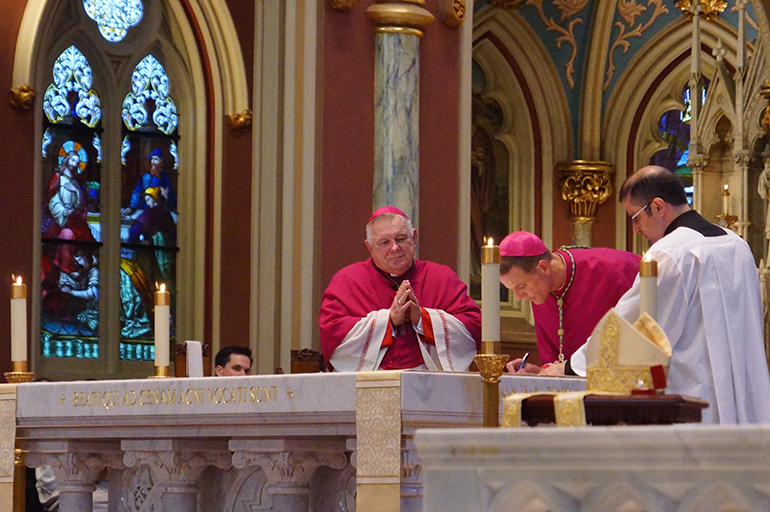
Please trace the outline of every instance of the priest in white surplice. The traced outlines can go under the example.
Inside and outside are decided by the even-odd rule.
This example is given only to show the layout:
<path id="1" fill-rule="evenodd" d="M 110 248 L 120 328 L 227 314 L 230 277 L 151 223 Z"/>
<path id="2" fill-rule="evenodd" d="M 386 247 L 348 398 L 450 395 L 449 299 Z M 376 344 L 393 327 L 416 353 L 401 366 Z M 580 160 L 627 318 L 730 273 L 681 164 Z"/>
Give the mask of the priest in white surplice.
<path id="1" fill-rule="evenodd" d="M 666 393 L 700 397 L 711 405 L 703 411 L 703 422 L 727 424 L 746 423 L 770 423 L 770 379 L 764 349 L 761 299 L 756 265 L 748 244 L 733 232 L 708 222 L 688 206 L 681 181 L 672 171 L 651 165 L 636 172 L 621 187 L 619 197 L 624 208 L 631 218 L 634 230 L 641 233 L 653 243 L 646 255 L 658 262 L 657 321 L 672 343 L 672 355 Z M 631 323 L 639 316 L 639 277 L 618 303 L 615 309 Z M 564 367 L 557 365 L 543 371 L 548 374 L 571 371 L 585 376 L 585 344 Z"/>

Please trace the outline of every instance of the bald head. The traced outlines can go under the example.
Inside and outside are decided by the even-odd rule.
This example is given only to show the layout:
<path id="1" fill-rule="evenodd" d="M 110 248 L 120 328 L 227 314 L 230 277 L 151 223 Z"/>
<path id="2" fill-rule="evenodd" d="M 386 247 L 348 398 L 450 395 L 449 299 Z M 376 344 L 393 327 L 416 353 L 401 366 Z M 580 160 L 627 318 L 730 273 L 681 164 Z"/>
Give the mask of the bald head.
<path id="1" fill-rule="evenodd" d="M 640 169 L 627 178 L 621 187 L 619 193 L 619 201 L 622 202 L 627 199 L 636 204 L 647 204 L 657 197 L 661 199 L 671 206 L 680 206 L 688 204 L 683 183 L 675 173 L 663 167 L 657 166 L 648 166 Z"/>

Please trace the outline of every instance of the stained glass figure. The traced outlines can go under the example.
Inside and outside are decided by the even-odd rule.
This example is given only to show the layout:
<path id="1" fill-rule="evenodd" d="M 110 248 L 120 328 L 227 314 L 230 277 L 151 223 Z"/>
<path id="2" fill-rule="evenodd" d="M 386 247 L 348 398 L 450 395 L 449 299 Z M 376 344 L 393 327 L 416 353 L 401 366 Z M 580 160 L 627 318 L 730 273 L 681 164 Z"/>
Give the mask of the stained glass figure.
<path id="1" fill-rule="evenodd" d="M 123 104 L 122 116 L 126 127 L 132 131 L 148 131 L 154 128 L 167 135 L 171 135 L 176 132 L 178 121 L 176 106 L 173 100 L 169 95 L 169 79 L 162 64 L 152 55 L 148 55 L 136 67 L 132 76 L 132 91 L 126 95 Z M 148 108 L 152 109 L 151 122 Z M 148 100 L 152 100 L 152 105 L 148 105 Z"/>
<path id="2" fill-rule="evenodd" d="M 143 5 L 141 0 L 83 0 L 83 4 L 85 11 L 89 17 L 97 23 L 101 35 L 109 42 L 121 42 L 126 36 L 129 28 L 135 26 L 142 20 L 143 14 Z"/>
<path id="3" fill-rule="evenodd" d="M 99 166 L 91 161 L 96 152 L 94 148 L 85 145 L 89 137 L 82 140 L 68 139 L 62 142 L 63 132 L 51 129 L 51 145 L 59 146 L 58 155 L 44 160 L 52 169 L 43 193 L 44 201 L 41 220 L 42 262 L 41 340 L 43 357 L 98 358 L 99 314 L 99 269 L 98 265 L 101 228 L 99 217 Z"/>
<path id="4" fill-rule="evenodd" d="M 151 360 L 154 356 L 154 337 L 151 324 L 144 320 L 145 316 L 152 316 L 154 283 L 165 283 L 171 294 L 171 313 L 170 336 L 175 339 L 175 328 L 177 229 L 178 217 L 177 213 L 178 137 L 176 133 L 178 121 L 174 101 L 169 95 L 169 80 L 163 67 L 153 55 L 148 55 L 136 66 L 132 79 L 132 91 L 126 96 L 123 104 L 124 134 L 121 153 L 122 166 L 121 209 L 121 296 L 125 313 L 121 318 L 121 360 Z"/>
<path id="5" fill-rule="evenodd" d="M 54 64 L 53 75 L 54 82 L 46 90 L 43 101 L 43 109 L 49 121 L 54 124 L 63 123 L 73 124 L 75 119 L 79 119 L 84 125 L 92 129 L 101 121 L 101 109 L 98 95 L 92 88 L 93 77 L 91 68 L 87 60 L 76 46 L 72 45 L 59 56 Z M 74 107 L 71 103 L 71 93 L 74 93 L 76 100 Z"/>

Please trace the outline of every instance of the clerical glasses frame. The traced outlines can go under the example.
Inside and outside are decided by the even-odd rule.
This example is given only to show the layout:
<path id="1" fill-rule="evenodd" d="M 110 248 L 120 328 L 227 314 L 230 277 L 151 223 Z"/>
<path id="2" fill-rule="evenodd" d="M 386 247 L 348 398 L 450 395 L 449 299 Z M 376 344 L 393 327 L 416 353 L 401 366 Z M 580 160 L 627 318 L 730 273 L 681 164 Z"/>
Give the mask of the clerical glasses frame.
<path id="1" fill-rule="evenodd" d="M 636 224 L 638 216 L 646 209 L 650 206 L 651 203 L 647 203 L 639 210 L 633 215 L 630 218 L 633 224 Z"/>

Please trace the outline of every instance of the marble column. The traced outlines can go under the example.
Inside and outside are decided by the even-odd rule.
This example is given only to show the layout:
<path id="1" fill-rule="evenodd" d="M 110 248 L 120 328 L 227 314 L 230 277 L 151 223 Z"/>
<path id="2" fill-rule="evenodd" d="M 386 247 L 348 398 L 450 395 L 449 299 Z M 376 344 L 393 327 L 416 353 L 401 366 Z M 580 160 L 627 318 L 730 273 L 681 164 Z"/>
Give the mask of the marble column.
<path id="1" fill-rule="evenodd" d="M 556 166 L 560 176 L 562 199 L 569 203 L 570 209 L 572 245 L 592 247 L 592 225 L 596 215 L 596 207 L 612 195 L 611 177 L 613 166 L 609 162 L 576 160 L 569 162 L 559 162 Z"/>
<path id="2" fill-rule="evenodd" d="M 241 469 L 251 466 L 260 466 L 267 480 L 266 490 L 272 497 L 272 510 L 291 511 L 309 511 L 309 482 L 315 470 L 322 465 L 341 470 L 348 465 L 344 442 L 319 442 L 307 440 L 230 440 L 229 449 L 233 451 L 232 462 L 235 468 Z"/>
<path id="3" fill-rule="evenodd" d="M 375 151 L 373 197 L 373 209 L 388 205 L 394 205 L 404 210 L 417 227 L 419 218 L 419 51 L 423 29 L 433 21 L 433 15 L 423 8 L 424 0 L 376 0 L 367 10 L 367 16 L 375 25 Z"/>
<path id="4" fill-rule="evenodd" d="M 122 440 L 121 447 L 125 450 L 124 461 L 127 468 L 134 468 L 144 465 L 148 466 L 160 485 L 164 487 L 162 498 L 162 511 L 173 512 L 187 510 L 193 511 L 198 509 L 199 478 L 204 469 L 209 466 L 215 466 L 221 469 L 228 469 L 232 466 L 230 453 L 224 441 L 198 441 L 164 439 L 160 440 Z"/>

